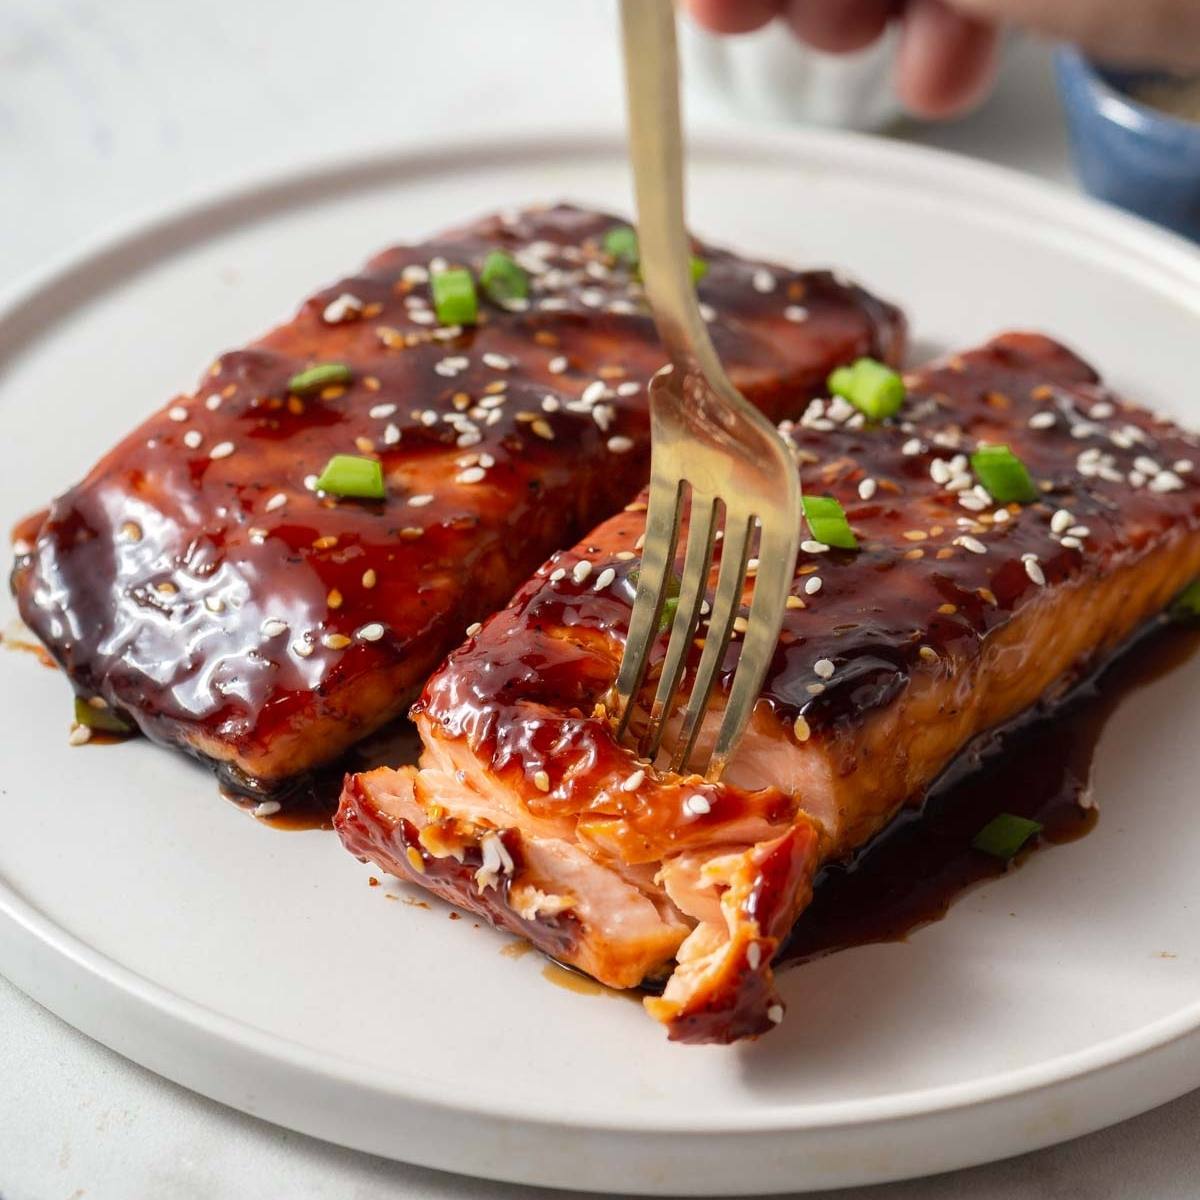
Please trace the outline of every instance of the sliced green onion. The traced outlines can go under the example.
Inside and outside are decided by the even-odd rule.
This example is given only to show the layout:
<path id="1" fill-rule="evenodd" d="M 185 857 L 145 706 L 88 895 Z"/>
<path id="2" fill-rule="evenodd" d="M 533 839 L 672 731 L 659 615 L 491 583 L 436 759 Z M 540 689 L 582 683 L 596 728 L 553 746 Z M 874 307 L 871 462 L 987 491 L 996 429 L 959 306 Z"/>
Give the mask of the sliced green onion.
<path id="1" fill-rule="evenodd" d="M 673 623 L 679 603 L 679 595 L 666 597 L 663 605 L 658 624 L 658 630 L 660 634 L 667 631 Z"/>
<path id="2" fill-rule="evenodd" d="M 1007 445 L 989 445 L 980 447 L 970 458 L 972 467 L 980 482 L 996 501 L 1003 504 L 1014 502 L 1029 503 L 1037 499 L 1039 494 L 1024 464 Z"/>
<path id="3" fill-rule="evenodd" d="M 693 255 L 690 260 L 691 277 L 693 284 L 697 283 L 708 273 L 709 265 L 706 260 L 697 256 Z"/>
<path id="4" fill-rule="evenodd" d="M 349 384 L 353 379 L 353 372 L 347 365 L 340 363 L 326 363 L 314 366 L 293 376 L 289 381 L 288 390 L 297 395 L 302 395 L 318 392 L 326 387 Z"/>
<path id="5" fill-rule="evenodd" d="M 477 297 L 474 281 L 469 270 L 461 267 L 435 273 L 431 278 L 431 287 L 437 319 L 443 325 L 471 325 L 477 322 Z"/>
<path id="6" fill-rule="evenodd" d="M 1192 583 L 1177 596 L 1170 609 L 1170 615 L 1174 620 L 1184 622 L 1193 622 L 1200 621 L 1200 578 Z"/>
<path id="7" fill-rule="evenodd" d="M 74 702 L 74 715 L 76 723 L 98 731 L 126 735 L 134 732 L 134 727 L 119 716 L 109 707 L 97 708 L 81 697 L 76 696 Z"/>
<path id="8" fill-rule="evenodd" d="M 1042 830 L 1042 825 L 1037 821 L 1007 813 L 1002 813 L 993 818 L 974 837 L 971 844 L 973 848 L 1005 861 L 1012 859 L 1028 841 Z"/>
<path id="9" fill-rule="evenodd" d="M 850 366 L 840 367 L 828 376 L 827 387 L 831 394 L 843 397 L 872 420 L 879 421 L 896 414 L 902 406 L 906 395 L 905 387 L 901 376 L 885 364 L 868 357 L 861 357 Z"/>
<path id="10" fill-rule="evenodd" d="M 494 302 L 501 303 L 510 300 L 527 298 L 529 293 L 529 275 L 509 254 L 496 249 L 487 255 L 480 273 L 480 283 L 485 292 Z"/>
<path id="11" fill-rule="evenodd" d="M 386 494 L 381 464 L 378 460 L 350 455 L 333 455 L 316 481 L 316 489 L 334 495 L 344 497 L 383 500 Z"/>
<path id="12" fill-rule="evenodd" d="M 622 263 L 630 267 L 636 266 L 639 260 L 639 249 L 636 231 L 631 226 L 617 226 L 608 230 L 603 239 L 603 248 L 605 253 Z"/>
<path id="13" fill-rule="evenodd" d="M 805 516 L 814 540 L 829 546 L 845 549 L 858 549 L 858 542 L 850 527 L 841 504 L 833 497 L 805 495 L 802 499 Z"/>

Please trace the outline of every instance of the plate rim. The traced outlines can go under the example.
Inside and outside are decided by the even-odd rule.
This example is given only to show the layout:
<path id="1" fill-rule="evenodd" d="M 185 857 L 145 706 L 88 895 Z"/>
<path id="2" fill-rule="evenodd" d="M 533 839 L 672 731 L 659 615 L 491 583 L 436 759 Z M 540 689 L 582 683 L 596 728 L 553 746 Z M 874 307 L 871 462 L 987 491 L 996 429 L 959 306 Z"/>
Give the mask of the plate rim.
<path id="1" fill-rule="evenodd" d="M 557 155 L 592 158 L 622 155 L 621 137 L 606 125 L 584 131 L 553 126 L 519 135 L 388 144 L 342 156 L 318 155 L 288 166 L 271 166 L 196 192 L 189 199 L 144 210 L 62 253 L 52 264 L 28 273 L 0 295 L 0 380 L 7 362 L 22 355 L 40 339 L 38 323 L 22 319 L 51 293 L 86 281 L 74 305 L 112 290 L 105 268 L 126 279 L 122 257 L 144 252 L 162 242 L 170 254 L 266 214 L 309 205 L 321 197 L 383 184 L 405 172 L 426 175 L 464 166 L 476 169 Z M 610 1110 L 574 1106 L 565 1115 L 527 1093 L 512 1096 L 502 1113 L 492 1101 L 471 1101 L 432 1081 L 405 1081 L 369 1064 L 303 1045 L 182 996 L 98 951 L 45 914 L 0 878 L 0 946 L 6 946 L 5 971 L 22 989 L 77 1027 L 127 1056 L 198 1091 L 214 1094 L 161 1065 L 144 1062 L 123 1039 L 95 1032 L 104 1020 L 80 1015 L 78 1002 L 47 997 L 54 983 L 38 984 L 38 964 L 48 953 L 80 973 L 79 985 L 185 1026 L 189 1033 L 213 1036 L 247 1056 L 398 1102 L 476 1119 L 505 1120 L 557 1131 L 633 1132 Z M 838 169 L 857 161 L 895 181 L 950 183 L 952 201 L 968 197 L 1010 205 L 1007 211 L 1047 218 L 1072 236 L 1099 243 L 1126 260 L 1126 271 L 1150 269 L 1171 279 L 1200 315 L 1200 249 L 1181 237 L 1036 177 L 941 150 L 839 131 L 784 129 L 754 131 L 725 128 L 698 133 L 691 141 L 701 156 L 763 160 L 771 152 L 802 166 L 816 162 Z M 852 1128 L 940 1116 L 966 1107 L 986 1106 L 1064 1084 L 1075 1084 L 1191 1038 L 1200 1041 L 1200 1000 L 1148 1024 L 1033 1065 L 972 1080 L 883 1096 L 817 1103 L 776 1102 L 741 1113 L 732 1110 L 718 1116 L 643 1118 L 638 1133 L 692 1136 L 810 1132 Z"/>

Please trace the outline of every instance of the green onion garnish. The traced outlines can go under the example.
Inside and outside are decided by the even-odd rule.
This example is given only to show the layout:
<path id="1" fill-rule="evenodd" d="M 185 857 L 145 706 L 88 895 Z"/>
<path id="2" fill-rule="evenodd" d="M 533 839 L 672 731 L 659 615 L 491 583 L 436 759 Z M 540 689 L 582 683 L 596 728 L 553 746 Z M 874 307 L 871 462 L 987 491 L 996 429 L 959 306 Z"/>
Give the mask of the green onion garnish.
<path id="1" fill-rule="evenodd" d="M 298 396 L 317 392 L 328 386 L 343 385 L 349 384 L 353 379 L 353 372 L 347 365 L 340 363 L 327 363 L 314 366 L 293 376 L 289 381 L 288 390 Z"/>
<path id="2" fill-rule="evenodd" d="M 843 508 L 837 500 L 831 497 L 805 495 L 802 499 L 805 516 L 814 540 L 829 546 L 845 549 L 858 549 L 858 542 L 848 523 Z"/>
<path id="3" fill-rule="evenodd" d="M 693 255 L 690 260 L 691 276 L 693 284 L 697 283 L 708 273 L 709 265 L 707 261 L 697 256 Z"/>
<path id="4" fill-rule="evenodd" d="M 316 482 L 316 489 L 330 494 L 343 497 L 383 500 L 386 494 L 381 464 L 378 460 L 350 455 L 333 455 Z"/>
<path id="5" fill-rule="evenodd" d="M 431 278 L 431 287 L 437 319 L 443 325 L 471 325 L 477 322 L 477 298 L 474 281 L 469 270 L 462 268 L 456 268 L 434 274 Z"/>
<path id="6" fill-rule="evenodd" d="M 603 239 L 603 248 L 605 253 L 622 263 L 630 267 L 636 266 L 639 260 L 639 252 L 637 234 L 631 226 L 617 226 L 607 231 Z"/>
<path id="7" fill-rule="evenodd" d="M 1170 607 L 1170 615 L 1174 620 L 1184 622 L 1194 622 L 1200 620 L 1200 579 L 1194 581 L 1180 593 Z"/>
<path id="8" fill-rule="evenodd" d="M 1037 821 L 1003 812 L 993 818 L 976 834 L 971 843 L 972 847 L 1001 860 L 1008 861 L 1016 855 L 1029 839 L 1042 830 L 1042 825 Z"/>
<path id="9" fill-rule="evenodd" d="M 499 250 L 494 250 L 487 255 L 480 273 L 480 284 L 488 296 L 496 303 L 502 303 L 509 300 L 527 298 L 529 291 L 529 277 L 525 270 L 508 254 Z"/>
<path id="10" fill-rule="evenodd" d="M 980 482 L 996 501 L 1003 504 L 1014 502 L 1029 503 L 1037 499 L 1039 494 L 1023 462 L 1005 445 L 982 446 L 970 457 L 971 465 Z"/>
<path id="11" fill-rule="evenodd" d="M 660 634 L 667 631 L 673 623 L 679 603 L 679 595 L 673 595 L 665 599 L 658 623 L 658 630 Z"/>
<path id="12" fill-rule="evenodd" d="M 77 696 L 74 701 L 74 715 L 76 723 L 98 731 L 126 735 L 134 732 L 134 727 L 107 707 L 99 708 L 94 706 L 86 700 Z"/>
<path id="13" fill-rule="evenodd" d="M 872 420 L 879 421 L 896 414 L 902 406 L 906 395 L 904 383 L 900 375 L 885 364 L 868 357 L 862 357 L 849 366 L 841 367 L 833 371 L 828 378 L 827 387 L 831 394 L 843 397 Z"/>

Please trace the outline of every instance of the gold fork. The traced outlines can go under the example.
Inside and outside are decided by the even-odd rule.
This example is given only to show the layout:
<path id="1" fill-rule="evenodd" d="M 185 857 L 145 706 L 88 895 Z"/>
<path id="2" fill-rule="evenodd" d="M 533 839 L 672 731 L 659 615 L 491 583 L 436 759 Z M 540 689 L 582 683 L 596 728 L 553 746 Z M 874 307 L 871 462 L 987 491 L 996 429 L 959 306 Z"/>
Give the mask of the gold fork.
<path id="1" fill-rule="evenodd" d="M 687 658 L 707 598 L 716 541 L 721 540 L 720 561 L 705 640 L 671 756 L 671 770 L 688 771 L 742 600 L 755 533 L 758 563 L 747 627 L 728 699 L 711 753 L 693 766 L 711 779 L 719 778 L 749 718 L 777 643 L 796 561 L 801 525 L 801 495 L 797 469 L 789 450 L 770 423 L 742 398 L 722 369 L 700 314 L 692 278 L 690 247 L 684 224 L 682 157 L 675 22 L 672 0 L 621 0 L 631 155 L 636 189 L 640 266 L 647 297 L 670 364 L 652 378 L 649 390 L 652 437 L 651 483 L 643 557 L 628 635 L 616 685 L 620 737 L 626 734 L 667 600 L 686 506 L 688 513 L 684 562 L 666 654 L 638 750 L 653 760 L 658 755 L 673 714 Z"/>

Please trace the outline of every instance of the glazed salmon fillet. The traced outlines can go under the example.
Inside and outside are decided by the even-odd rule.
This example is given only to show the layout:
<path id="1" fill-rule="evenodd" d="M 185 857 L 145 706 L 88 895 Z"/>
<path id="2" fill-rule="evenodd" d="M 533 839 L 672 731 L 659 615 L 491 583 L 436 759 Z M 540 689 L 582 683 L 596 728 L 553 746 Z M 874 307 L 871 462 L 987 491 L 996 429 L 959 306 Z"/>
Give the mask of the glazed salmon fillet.
<path id="1" fill-rule="evenodd" d="M 858 848 L 925 789 L 973 738 L 1071 687 L 1200 574 L 1200 485 L 1193 467 L 1198 439 L 1111 394 L 1081 359 L 1043 336 L 1015 333 L 907 376 L 907 397 L 897 417 L 865 423 L 845 400 L 814 400 L 800 420 L 780 427 L 794 448 L 806 493 L 838 499 L 858 540 L 857 551 L 804 542 L 779 644 L 748 731 L 720 783 L 661 770 L 615 740 L 611 696 L 635 589 L 645 505 L 636 501 L 566 552 L 558 553 L 431 678 L 414 710 L 424 749 L 419 769 L 379 770 L 347 778 L 336 824 L 349 851 L 479 914 L 615 988 L 666 981 L 645 1007 L 682 1042 L 726 1042 L 767 1032 L 785 1016 L 770 964 L 807 900 L 818 868 Z M 1007 445 L 1027 467 L 1036 496 L 1026 503 L 998 504 L 973 472 L 971 453 L 985 443 Z M 736 634 L 722 665 L 726 689 L 739 658 Z M 666 649 L 662 634 L 647 686 Z"/>
<path id="2" fill-rule="evenodd" d="M 569 544 L 635 496 L 649 474 L 645 383 L 663 359 L 633 268 L 604 249 L 617 218 L 564 205 L 494 216 L 416 245 L 387 249 L 358 273 L 308 298 L 294 319 L 246 348 L 221 355 L 192 393 L 172 399 L 18 536 L 12 584 L 23 618 L 66 671 L 80 697 L 107 706 L 151 737 L 211 761 L 237 789 L 277 795 L 406 709 L 427 677 L 472 624 L 504 604 L 546 555 Z M 897 361 L 903 350 L 903 322 L 897 310 L 827 272 L 796 272 L 698 245 L 706 270 L 697 287 L 717 346 L 742 391 L 775 419 L 799 412 L 835 365 L 867 353 Z M 430 275 L 465 265 L 477 278 L 490 251 L 505 251 L 527 278 L 527 296 L 479 294 L 476 324 L 440 323 Z M 337 498 L 315 486 L 333 454 L 379 461 L 387 486 L 383 500 Z"/>

